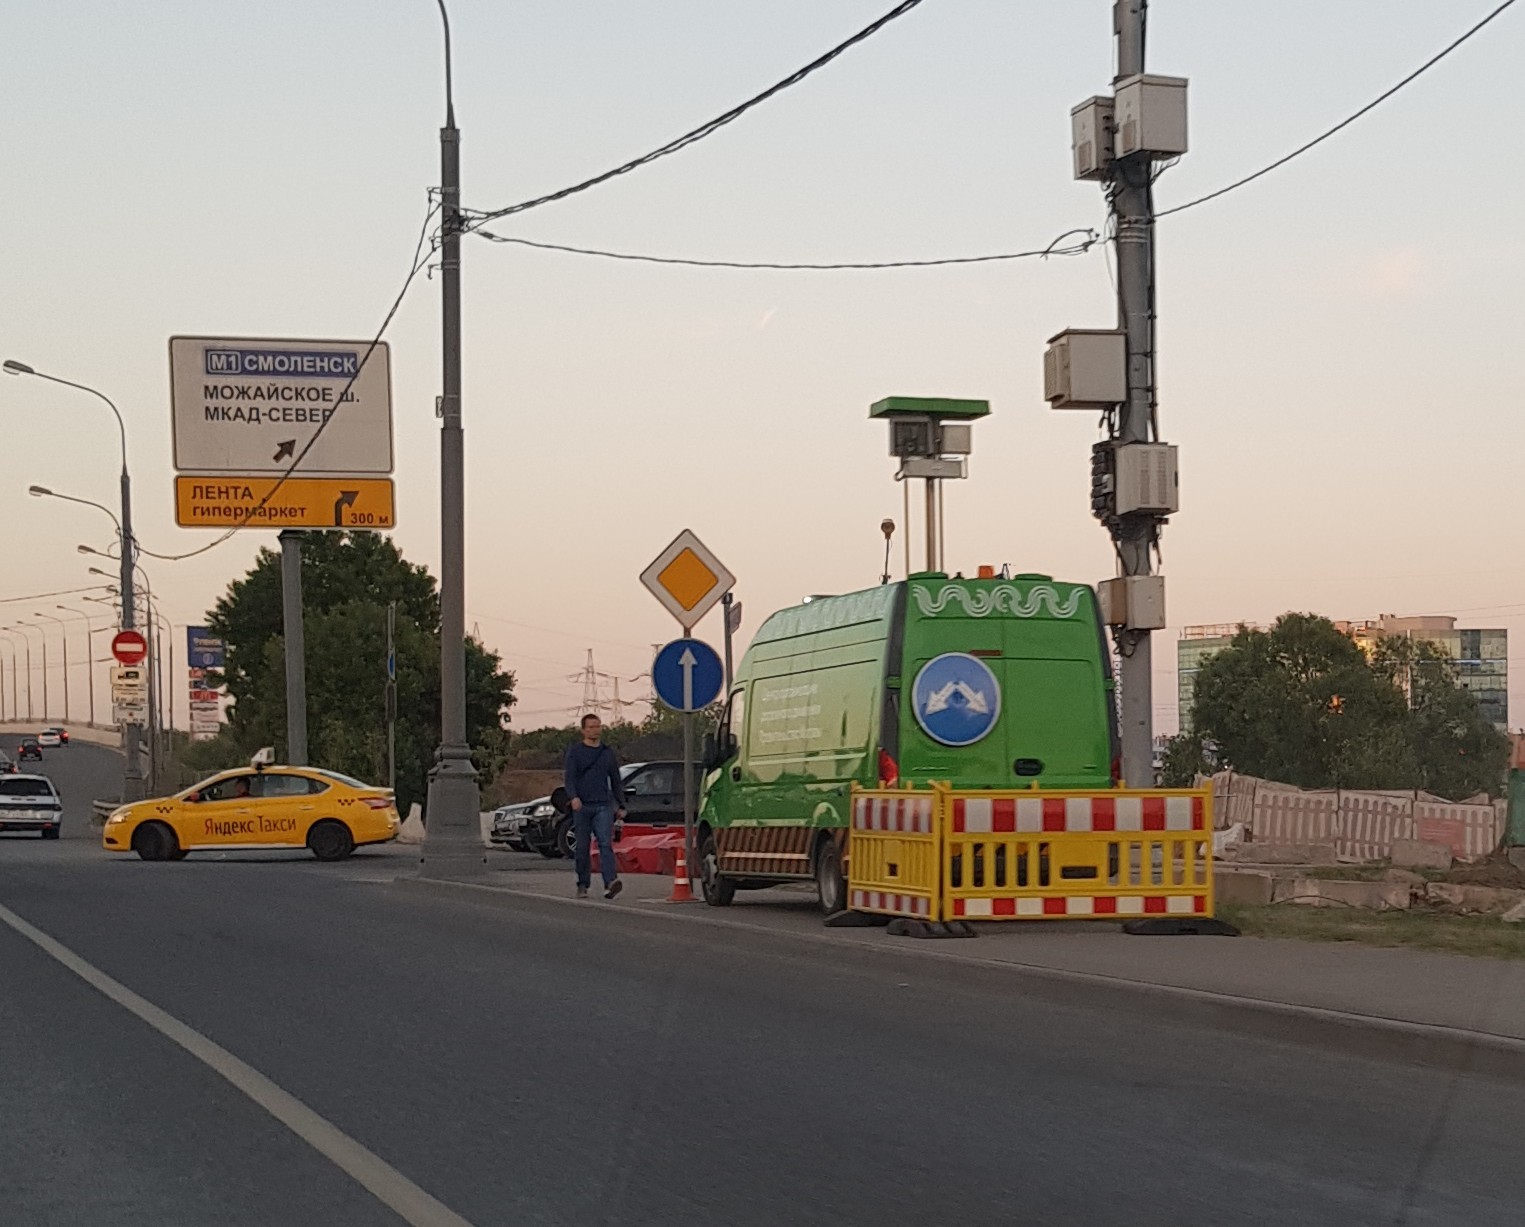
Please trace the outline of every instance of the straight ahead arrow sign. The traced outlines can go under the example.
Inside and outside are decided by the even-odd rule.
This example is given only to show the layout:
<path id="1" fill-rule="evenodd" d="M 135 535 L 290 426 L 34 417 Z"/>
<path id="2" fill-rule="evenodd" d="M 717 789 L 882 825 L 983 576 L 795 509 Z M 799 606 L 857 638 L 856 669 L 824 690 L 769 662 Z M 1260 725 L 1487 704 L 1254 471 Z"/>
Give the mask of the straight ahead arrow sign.
<path id="1" fill-rule="evenodd" d="M 683 710 L 692 711 L 695 705 L 693 699 L 694 692 L 693 679 L 694 668 L 698 662 L 691 649 L 686 648 L 678 660 L 683 673 Z"/>

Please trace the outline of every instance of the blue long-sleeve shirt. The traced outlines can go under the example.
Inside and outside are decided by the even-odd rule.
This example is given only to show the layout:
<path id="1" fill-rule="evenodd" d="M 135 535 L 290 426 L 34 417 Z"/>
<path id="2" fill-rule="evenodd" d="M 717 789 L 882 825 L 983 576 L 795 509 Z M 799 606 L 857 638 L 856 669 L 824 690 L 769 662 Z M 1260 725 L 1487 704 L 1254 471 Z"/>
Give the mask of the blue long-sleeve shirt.
<path id="1" fill-rule="evenodd" d="M 617 758 L 612 748 L 605 744 L 590 746 L 579 740 L 569 746 L 565 758 L 564 783 L 569 799 L 580 799 L 584 805 L 598 806 L 613 804 L 620 808 L 624 808 L 625 796 Z"/>

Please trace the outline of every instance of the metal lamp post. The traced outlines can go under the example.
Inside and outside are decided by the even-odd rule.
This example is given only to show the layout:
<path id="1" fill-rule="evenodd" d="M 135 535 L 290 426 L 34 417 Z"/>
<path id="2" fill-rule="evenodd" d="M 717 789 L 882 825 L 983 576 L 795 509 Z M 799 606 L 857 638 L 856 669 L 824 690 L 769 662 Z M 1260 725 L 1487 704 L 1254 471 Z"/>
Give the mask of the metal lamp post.
<path id="1" fill-rule="evenodd" d="M 55 608 L 63 612 L 77 615 L 84 621 L 88 695 L 87 726 L 93 726 L 96 722 L 96 711 L 93 680 L 94 673 L 93 638 L 96 629 L 90 626 L 90 614 L 86 611 L 79 610 L 58 603 Z"/>
<path id="2" fill-rule="evenodd" d="M 50 621 L 59 625 L 61 629 L 63 681 L 63 720 L 66 724 L 70 719 L 69 678 L 69 666 L 67 624 L 64 620 L 55 615 L 39 611 L 35 611 L 33 616 Z"/>
<path id="3" fill-rule="evenodd" d="M 11 656 L 11 692 L 10 719 L 19 721 L 20 717 L 18 694 L 18 681 L 17 676 L 19 669 L 18 660 L 13 640 L 8 638 L 0 641 L 5 643 L 10 648 Z M 0 631 L 8 635 L 15 633 L 8 627 L 0 627 Z"/>
<path id="4" fill-rule="evenodd" d="M 131 506 L 131 483 L 128 467 L 125 425 L 118 407 L 101 392 L 88 386 L 47 374 L 14 359 L 6 359 L 2 365 L 6 373 L 21 376 L 31 376 L 88 393 L 105 403 L 112 411 L 118 423 L 121 448 L 120 494 L 121 512 L 119 527 L 122 543 L 120 582 L 123 595 L 122 610 L 122 626 L 127 629 L 134 628 L 133 569 L 136 553 L 136 544 L 132 529 Z M 139 753 L 138 726 L 130 725 L 123 728 L 124 747 L 123 800 L 139 800 L 144 796 L 143 780 Z"/>
<path id="5" fill-rule="evenodd" d="M 19 618 L 14 625 L 22 630 L 24 635 L 33 630 L 38 632 L 41 644 L 43 704 L 42 720 L 49 720 L 48 675 L 47 646 L 45 629 Z M 28 638 L 28 689 L 29 693 L 28 720 L 33 719 L 30 700 L 30 679 L 31 669 L 29 636 Z"/>
<path id="6" fill-rule="evenodd" d="M 442 395 L 440 404 L 441 430 L 441 740 L 429 779 L 423 859 L 424 877 L 459 880 L 484 873 L 485 857 L 479 826 L 480 796 L 466 728 L 464 592 L 464 451 L 461 404 L 460 176 L 459 171 L 459 135 L 454 116 L 449 18 L 443 0 L 437 0 L 444 27 L 446 124 L 440 129 L 441 187 Z"/>

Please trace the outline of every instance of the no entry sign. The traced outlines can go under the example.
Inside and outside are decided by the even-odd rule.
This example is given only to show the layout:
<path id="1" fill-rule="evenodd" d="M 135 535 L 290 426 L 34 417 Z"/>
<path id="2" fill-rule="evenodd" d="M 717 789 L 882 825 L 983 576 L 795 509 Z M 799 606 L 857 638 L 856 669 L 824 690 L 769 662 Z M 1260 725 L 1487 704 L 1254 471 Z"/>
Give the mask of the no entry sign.
<path id="1" fill-rule="evenodd" d="M 138 631 L 131 629 L 123 629 L 114 636 L 111 645 L 112 654 L 119 663 L 129 666 L 139 664 L 146 658 L 148 647 L 145 637 Z"/>

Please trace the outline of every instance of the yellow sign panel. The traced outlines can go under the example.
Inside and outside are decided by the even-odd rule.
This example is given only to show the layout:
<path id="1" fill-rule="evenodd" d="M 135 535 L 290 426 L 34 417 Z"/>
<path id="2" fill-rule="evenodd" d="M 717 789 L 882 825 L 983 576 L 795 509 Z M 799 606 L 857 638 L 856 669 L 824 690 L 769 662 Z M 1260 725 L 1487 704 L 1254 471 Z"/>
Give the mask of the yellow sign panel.
<path id="1" fill-rule="evenodd" d="M 274 528 L 384 530 L 395 526 L 394 485 L 390 478 L 243 477 L 215 476 L 176 476 L 176 513 L 178 526 L 222 528 L 239 527 Z"/>
<path id="2" fill-rule="evenodd" d="M 717 584 L 718 578 L 692 549 L 685 548 L 658 575 L 658 583 L 686 610 L 692 610 Z"/>

